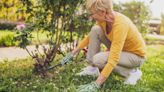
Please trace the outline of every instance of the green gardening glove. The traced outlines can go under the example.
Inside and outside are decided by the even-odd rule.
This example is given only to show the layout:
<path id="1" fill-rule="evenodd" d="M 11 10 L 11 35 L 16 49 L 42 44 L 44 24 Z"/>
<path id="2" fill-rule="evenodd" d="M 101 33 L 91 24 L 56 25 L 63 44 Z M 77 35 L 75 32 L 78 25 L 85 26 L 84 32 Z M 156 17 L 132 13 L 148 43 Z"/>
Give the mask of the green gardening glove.
<path id="1" fill-rule="evenodd" d="M 79 86 L 77 90 L 75 91 L 78 92 L 98 92 L 98 89 L 101 87 L 95 82 L 91 82 L 91 83 L 84 85 Z"/>
<path id="2" fill-rule="evenodd" d="M 62 65 L 67 64 L 65 63 L 70 63 L 71 62 L 70 58 L 71 60 L 73 58 L 73 54 L 71 53 L 69 53 L 60 61 Z"/>

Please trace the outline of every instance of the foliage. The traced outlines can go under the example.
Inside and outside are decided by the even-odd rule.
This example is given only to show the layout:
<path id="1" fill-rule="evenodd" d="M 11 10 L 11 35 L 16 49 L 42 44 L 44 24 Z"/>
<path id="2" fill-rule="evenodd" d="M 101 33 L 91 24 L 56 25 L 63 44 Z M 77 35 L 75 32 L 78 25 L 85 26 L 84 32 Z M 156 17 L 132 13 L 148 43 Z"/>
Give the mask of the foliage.
<path id="1" fill-rule="evenodd" d="M 0 83 L 0 91 L 3 92 L 53 92 L 51 91 L 58 92 L 74 92 L 75 88 L 80 85 L 92 82 L 96 79 L 90 76 L 83 77 L 75 76 L 75 73 L 79 72 L 82 67 L 84 67 L 85 63 L 84 64 L 83 59 L 81 62 L 81 56 L 79 56 L 77 60 L 75 60 L 70 64 L 63 67 L 59 67 L 54 70 L 50 72 L 55 76 L 51 79 L 43 79 L 39 76 L 37 76 L 33 75 L 32 71 L 34 62 L 33 63 L 32 59 L 18 60 L 11 62 L 9 62 L 5 61 L 0 63 Z M 101 92 L 161 92 L 164 90 L 163 86 L 164 86 L 163 80 L 164 73 L 163 69 L 164 65 L 163 59 L 164 59 L 163 53 L 164 55 L 164 46 L 160 45 L 149 45 L 147 51 L 147 59 L 141 69 L 143 71 L 143 75 L 142 79 L 138 82 L 138 84 L 134 86 L 126 85 L 123 84 L 123 80 L 119 77 L 114 74 L 111 75 L 102 87 L 100 91 Z M 62 58 L 63 57 L 57 55 L 58 59 Z M 54 64 L 58 62 L 53 62 Z"/>
<path id="2" fill-rule="evenodd" d="M 25 1 L 22 0 L 23 4 L 26 8 L 26 13 L 30 14 L 29 15 L 28 19 L 26 22 L 28 23 L 27 28 L 21 31 L 21 33 L 17 36 L 16 40 L 20 41 L 19 42 L 19 46 L 27 50 L 27 51 L 30 55 L 36 62 L 35 67 L 35 69 L 38 73 L 38 70 L 42 70 L 43 68 L 47 68 L 55 57 L 58 52 L 63 54 L 60 47 L 62 42 L 73 42 L 73 33 L 75 30 L 79 30 L 79 28 L 84 29 L 85 29 L 88 27 L 84 28 L 84 24 L 88 22 L 83 22 L 81 17 L 80 18 L 77 14 L 78 5 L 79 7 L 83 2 L 83 0 L 69 1 L 71 0 L 57 0 L 53 1 L 49 0 L 36 0 L 36 2 L 35 3 L 29 0 L 25 0 Z M 49 48 L 42 47 L 44 51 L 44 54 L 40 54 L 39 52 L 32 52 L 30 53 L 26 47 L 30 42 L 31 37 L 32 39 L 31 32 L 33 30 L 44 30 L 49 32 L 49 34 L 47 36 L 49 40 L 48 39 Z M 82 22 L 81 24 L 83 23 L 83 25 L 81 25 L 77 24 L 76 20 L 78 20 L 79 18 Z M 43 72 L 39 72 L 40 75 L 41 73 L 44 77 L 45 76 L 47 75 Z M 39 44 L 40 46 L 41 44 L 40 42 L 38 45 L 36 45 L 36 49 L 37 49 Z M 67 34 L 67 31 L 71 32 L 69 33 L 71 34 Z M 84 17 L 83 20 L 86 16 L 86 14 L 84 14 Z M 70 38 L 65 38 L 67 36 Z M 70 47 L 71 49 L 68 50 L 74 49 Z"/>
<path id="3" fill-rule="evenodd" d="M 17 46 L 18 44 L 14 42 L 14 38 L 16 35 L 16 31 L 14 30 L 10 31 L 12 30 L 0 30 L 0 45 L 1 47 L 10 46 Z M 36 32 L 35 31 L 31 33 L 33 38 L 32 39 L 31 43 L 29 44 L 32 45 L 38 44 L 37 35 L 38 34 L 40 35 L 40 39 L 41 41 L 40 42 L 44 44 L 48 41 L 48 40 L 46 36 L 46 34 L 47 34 L 49 33 L 39 31 L 38 33 Z"/>
<path id="4" fill-rule="evenodd" d="M 131 2 L 122 3 L 116 4 L 114 5 L 114 9 L 124 14 L 130 18 L 134 23 L 135 24 L 136 24 L 140 32 L 144 35 L 147 33 L 148 24 L 147 23 L 148 19 L 150 19 L 150 11 L 148 6 L 143 3 L 145 2 L 132 0 Z"/>
<path id="5" fill-rule="evenodd" d="M 16 44 L 17 43 L 13 41 L 14 39 L 14 34 L 15 33 L 11 32 L 3 31 L 5 32 L 0 32 L 1 33 L 0 40 L 0 46 L 5 46 L 6 47 L 11 46 L 15 46 Z M 2 36 L 2 34 L 3 34 L 3 35 Z"/>
<path id="6" fill-rule="evenodd" d="M 22 0 L 1 0 L 0 3 L 0 19 L 10 20 L 15 21 L 24 19 L 23 20 L 28 16 L 25 14 L 25 12 L 22 8 L 22 10 L 20 10 L 21 6 L 23 8 L 24 7 L 21 1 Z"/>

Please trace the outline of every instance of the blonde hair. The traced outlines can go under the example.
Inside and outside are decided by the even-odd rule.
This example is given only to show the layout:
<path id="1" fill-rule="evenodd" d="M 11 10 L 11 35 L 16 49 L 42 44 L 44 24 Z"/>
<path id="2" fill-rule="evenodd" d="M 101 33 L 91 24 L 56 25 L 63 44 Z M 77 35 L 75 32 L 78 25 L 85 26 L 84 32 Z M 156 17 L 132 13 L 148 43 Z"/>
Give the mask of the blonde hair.
<path id="1" fill-rule="evenodd" d="M 113 7 L 112 0 L 87 0 L 86 5 L 87 10 L 89 10 L 89 11 L 93 8 L 97 10 L 95 11 L 105 11 L 109 12 L 109 13 L 113 11 Z"/>
<path id="2" fill-rule="evenodd" d="M 87 10 L 90 11 L 93 9 L 95 9 L 97 11 L 104 11 L 109 15 L 105 17 L 107 18 L 105 20 L 107 21 L 106 24 L 107 22 L 106 26 L 106 30 L 107 34 L 110 33 L 110 32 L 112 28 L 112 23 L 113 25 L 115 18 L 114 20 L 113 7 L 112 0 L 87 0 L 86 5 Z"/>

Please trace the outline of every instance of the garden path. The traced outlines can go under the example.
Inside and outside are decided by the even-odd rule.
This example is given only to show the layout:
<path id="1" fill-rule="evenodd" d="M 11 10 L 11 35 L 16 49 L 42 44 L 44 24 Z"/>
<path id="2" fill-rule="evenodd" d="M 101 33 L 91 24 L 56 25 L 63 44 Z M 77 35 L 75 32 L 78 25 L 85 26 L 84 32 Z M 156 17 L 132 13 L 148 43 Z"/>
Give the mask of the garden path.
<path id="1" fill-rule="evenodd" d="M 26 50 L 18 47 L 2 47 L 4 48 L 0 48 L 0 62 L 6 60 L 10 60 L 8 61 L 19 59 L 23 59 L 29 57 L 30 57 Z M 35 50 L 35 45 L 29 45 L 31 46 L 27 46 L 27 47 L 30 52 Z M 39 50 L 42 54 L 43 52 L 43 51 L 41 47 L 42 46 L 39 46 Z M 47 45 L 44 46 L 47 47 Z"/>

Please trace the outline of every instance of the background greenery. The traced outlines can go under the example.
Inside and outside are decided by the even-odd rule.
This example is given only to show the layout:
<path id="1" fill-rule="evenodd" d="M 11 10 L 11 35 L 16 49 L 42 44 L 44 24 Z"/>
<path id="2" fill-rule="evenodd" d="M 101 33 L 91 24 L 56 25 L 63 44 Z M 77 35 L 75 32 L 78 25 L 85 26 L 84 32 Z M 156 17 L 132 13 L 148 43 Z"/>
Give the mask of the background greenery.
<path id="1" fill-rule="evenodd" d="M 45 32 L 49 34 L 44 34 L 44 32 L 38 36 L 42 42 L 43 38 L 48 39 L 47 43 L 48 42 L 56 44 L 63 42 L 71 42 L 74 40 L 78 41 L 84 37 L 90 30 L 92 24 L 88 19 L 88 17 L 84 8 L 85 6 L 84 1 L 86 0 L 76 0 L 76 2 L 73 0 L 57 0 L 53 1 L 49 0 L 10 0 L 4 1 L 6 0 L 2 0 L 0 3 L 1 3 L 0 10 L 0 18 L 12 21 L 24 21 L 29 29 L 23 31 L 30 31 L 28 35 L 31 35 L 32 31 L 38 31 L 42 30 L 47 31 Z M 147 33 L 148 29 L 146 22 L 150 17 L 150 12 L 148 6 L 147 6 L 142 2 L 134 1 L 130 1 L 132 2 L 115 4 L 114 7 L 115 10 L 120 12 L 124 14 L 130 18 L 137 26 L 138 27 L 140 32 L 144 35 Z M 12 37 L 10 33 L 10 39 L 7 39 L 7 37 L 3 37 L 3 41 L 0 42 L 0 46 L 15 46 L 16 44 L 12 41 Z M 28 42 L 22 42 L 18 45 L 24 44 L 28 45 L 29 43 L 28 37 L 24 37 L 21 36 L 19 40 L 25 39 L 27 38 L 27 40 L 22 40 L 24 41 L 28 41 Z M 31 40 L 34 42 L 29 42 L 32 43 L 40 43 L 36 41 L 38 40 Z M 50 40 L 52 38 L 61 38 L 54 40 Z M 2 25 L 7 25 L 6 27 L 9 28 L 8 26 L 10 24 L 4 24 Z M 28 32 L 26 32 L 25 32 L 19 35 L 24 35 L 26 34 L 23 34 Z M 44 35 L 42 39 L 42 34 Z M 75 34 L 72 33 L 75 32 Z"/>
<path id="2" fill-rule="evenodd" d="M 1 30 L 0 33 L 0 47 L 5 47 L 14 46 L 18 46 L 17 42 L 14 41 L 14 38 L 17 34 L 18 33 L 14 30 L 10 31 L 12 30 Z M 38 32 L 34 31 L 31 33 L 33 38 L 32 37 L 31 45 L 39 44 L 38 43 L 38 37 L 40 41 L 40 42 L 46 44 L 48 41 L 47 34 L 49 34 L 43 31 L 36 31 Z M 39 38 L 38 36 L 39 34 Z"/>

